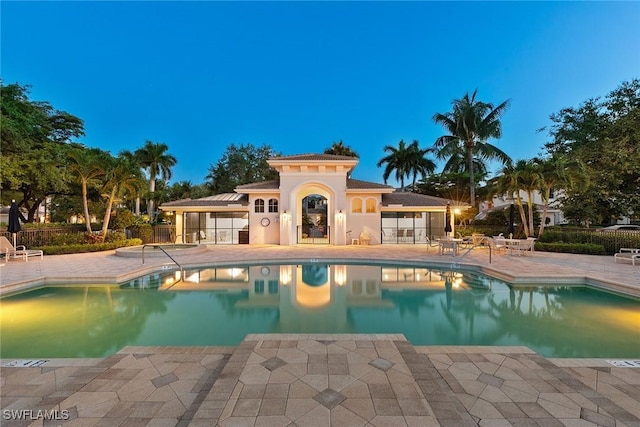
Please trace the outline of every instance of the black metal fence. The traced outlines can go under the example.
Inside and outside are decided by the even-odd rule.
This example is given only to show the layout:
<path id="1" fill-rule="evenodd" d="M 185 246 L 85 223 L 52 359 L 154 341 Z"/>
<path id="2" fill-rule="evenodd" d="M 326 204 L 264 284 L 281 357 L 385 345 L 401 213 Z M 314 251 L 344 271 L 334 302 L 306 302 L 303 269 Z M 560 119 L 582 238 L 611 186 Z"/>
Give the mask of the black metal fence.
<path id="1" fill-rule="evenodd" d="M 330 226 L 310 226 L 302 225 L 297 227 L 297 243 L 302 244 L 330 244 Z"/>
<path id="2" fill-rule="evenodd" d="M 24 228 L 18 233 L 16 233 L 16 245 L 23 245 L 28 248 L 45 246 L 54 244 L 56 236 L 72 234 L 84 235 L 87 231 L 84 225 L 76 226 L 51 227 L 33 228 Z M 126 233 L 128 237 L 136 237 L 143 238 L 144 243 L 173 243 L 175 239 L 175 225 L 157 225 L 150 228 L 149 236 L 139 236 L 138 233 Z M 0 231 L 0 235 L 5 237 L 13 244 L 13 236 L 5 229 Z"/>

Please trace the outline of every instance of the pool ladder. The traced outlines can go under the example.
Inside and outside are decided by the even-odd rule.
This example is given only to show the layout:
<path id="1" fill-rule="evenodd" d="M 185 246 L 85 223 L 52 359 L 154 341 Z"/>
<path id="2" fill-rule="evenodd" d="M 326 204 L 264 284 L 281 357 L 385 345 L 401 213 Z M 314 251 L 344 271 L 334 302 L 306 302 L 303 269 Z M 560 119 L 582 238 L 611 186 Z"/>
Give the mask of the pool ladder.
<path id="1" fill-rule="evenodd" d="M 174 285 L 184 277 L 184 270 L 182 266 L 168 253 L 162 248 L 162 245 L 158 244 L 144 244 L 142 250 L 142 264 L 146 263 L 145 262 L 144 252 L 145 254 L 145 248 L 149 246 L 154 248 L 159 249 L 170 259 L 175 263 L 180 270 L 180 279 L 173 284 L 172 283 L 172 287 Z"/>

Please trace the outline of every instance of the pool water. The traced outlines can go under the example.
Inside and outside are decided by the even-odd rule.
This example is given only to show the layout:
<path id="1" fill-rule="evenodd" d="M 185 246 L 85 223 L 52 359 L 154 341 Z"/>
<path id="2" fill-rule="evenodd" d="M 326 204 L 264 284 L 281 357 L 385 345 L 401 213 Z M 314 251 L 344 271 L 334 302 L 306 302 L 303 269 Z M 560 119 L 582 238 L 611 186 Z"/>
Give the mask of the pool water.
<path id="1" fill-rule="evenodd" d="M 456 345 L 527 346 L 545 357 L 593 357 L 640 358 L 640 301 L 579 286 L 515 287 L 472 271 L 449 271 L 431 267 L 404 265 L 332 265 L 312 263 L 301 265 L 277 265 L 229 266 L 183 271 L 164 270 L 117 286 L 76 286 L 48 287 L 4 298 L 0 302 L 0 357 L 5 358 L 101 357 L 113 354 L 127 345 L 150 346 L 215 346 L 238 345 L 248 333 L 402 333 L 413 345 Z"/>

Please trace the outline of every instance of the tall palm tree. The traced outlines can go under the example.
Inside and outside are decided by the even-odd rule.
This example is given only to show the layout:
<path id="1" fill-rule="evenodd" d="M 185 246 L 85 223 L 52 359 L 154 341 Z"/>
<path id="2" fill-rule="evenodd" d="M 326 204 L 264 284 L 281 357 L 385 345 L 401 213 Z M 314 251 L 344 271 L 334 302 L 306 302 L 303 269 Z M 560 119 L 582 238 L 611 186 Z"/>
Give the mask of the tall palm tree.
<path id="1" fill-rule="evenodd" d="M 113 204 L 119 201 L 125 194 L 136 195 L 141 190 L 144 185 L 144 177 L 137 161 L 126 152 L 120 154 L 117 158 L 111 158 L 105 173 L 105 182 L 103 186 L 103 194 L 107 202 L 103 224 L 102 233 L 102 240 L 106 239 Z"/>
<path id="2" fill-rule="evenodd" d="M 453 100 L 453 110 L 444 114 L 436 113 L 433 117 L 434 122 L 443 126 L 450 133 L 436 139 L 433 149 L 436 153 L 443 149 L 453 153 L 457 152 L 450 145 L 459 145 L 463 147 L 468 166 L 471 204 L 475 207 L 475 170 L 474 157 L 483 160 L 500 160 L 504 165 L 511 161 L 510 157 L 500 149 L 488 143 L 487 140 L 491 138 L 500 138 L 502 133 L 500 118 L 509 106 L 509 100 L 505 101 L 496 107 L 492 104 L 476 100 L 477 90 L 470 96 L 467 92 L 462 99 Z"/>
<path id="3" fill-rule="evenodd" d="M 70 149 L 67 155 L 70 161 L 69 168 L 76 177 L 81 186 L 83 206 L 83 212 L 85 219 L 86 228 L 88 233 L 92 233 L 91 222 L 91 218 L 89 213 L 88 200 L 88 188 L 97 184 L 97 179 L 105 174 L 105 170 L 104 165 L 108 157 L 108 154 L 98 149 L 92 149 L 79 146 Z"/>
<path id="4" fill-rule="evenodd" d="M 423 178 L 431 174 L 435 171 L 436 165 L 434 161 L 427 157 L 427 154 L 432 151 L 429 149 L 420 149 L 417 140 L 413 140 L 407 149 L 407 170 L 408 176 L 412 176 L 412 190 L 415 191 L 416 181 L 419 174 Z"/>
<path id="5" fill-rule="evenodd" d="M 164 180 L 169 180 L 171 177 L 171 167 L 176 166 L 177 160 L 174 156 L 167 153 L 168 147 L 165 143 L 157 143 L 147 140 L 142 148 L 136 150 L 134 154 L 138 159 L 142 167 L 148 171 L 149 175 L 149 188 L 150 196 L 147 208 L 150 221 L 153 221 L 154 207 L 153 193 L 155 192 L 156 182 L 158 175 Z"/>
<path id="6" fill-rule="evenodd" d="M 519 188 L 526 192 L 527 196 L 528 218 L 528 232 L 525 231 L 526 236 L 529 237 L 534 235 L 533 203 L 533 193 L 540 188 L 541 176 L 538 166 L 531 160 L 518 160 L 514 167 L 516 178 Z"/>
<path id="7" fill-rule="evenodd" d="M 324 154 L 340 155 L 354 157 L 358 158 L 359 154 L 350 147 L 344 144 L 342 140 L 337 141 L 339 142 L 333 142 L 331 146 L 324 150 Z"/>
<path id="8" fill-rule="evenodd" d="M 385 184 L 393 171 L 395 170 L 395 177 L 401 184 L 401 190 L 404 191 L 404 179 L 409 176 L 408 165 L 409 150 L 404 140 L 400 140 L 397 148 L 393 146 L 389 145 L 384 146 L 383 151 L 390 153 L 378 161 L 377 167 L 381 167 L 383 164 L 387 164 L 383 173 L 383 177 Z"/>
<path id="9" fill-rule="evenodd" d="M 490 194 L 500 196 L 508 195 L 515 203 L 518 209 L 523 227 L 523 231 L 527 237 L 531 234 L 523 204 L 523 199 L 521 194 L 522 186 L 520 180 L 520 176 L 516 168 L 512 163 L 504 166 L 500 174 L 496 177 L 490 180 L 487 186 Z"/>

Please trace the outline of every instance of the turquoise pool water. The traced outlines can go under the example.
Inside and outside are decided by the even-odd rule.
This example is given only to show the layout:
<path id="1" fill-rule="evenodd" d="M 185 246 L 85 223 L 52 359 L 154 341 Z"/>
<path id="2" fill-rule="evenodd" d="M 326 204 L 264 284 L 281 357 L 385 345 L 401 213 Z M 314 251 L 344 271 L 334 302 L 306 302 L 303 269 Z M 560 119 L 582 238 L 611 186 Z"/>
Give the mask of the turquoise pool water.
<path id="1" fill-rule="evenodd" d="M 105 357 L 128 345 L 238 345 L 247 333 L 402 333 L 413 345 L 524 345 L 547 357 L 595 357 L 636 358 L 640 356 L 640 301 L 577 286 L 537 287 L 514 287 L 471 271 L 450 271 L 425 266 L 349 265 L 331 265 L 314 263 L 302 265 L 263 265 L 204 268 L 181 272 L 167 270 L 137 279 L 117 287 L 89 286 L 48 287 L 2 299 L 0 303 L 0 354 L 1 358 Z"/>

